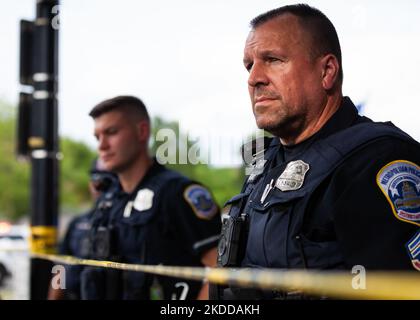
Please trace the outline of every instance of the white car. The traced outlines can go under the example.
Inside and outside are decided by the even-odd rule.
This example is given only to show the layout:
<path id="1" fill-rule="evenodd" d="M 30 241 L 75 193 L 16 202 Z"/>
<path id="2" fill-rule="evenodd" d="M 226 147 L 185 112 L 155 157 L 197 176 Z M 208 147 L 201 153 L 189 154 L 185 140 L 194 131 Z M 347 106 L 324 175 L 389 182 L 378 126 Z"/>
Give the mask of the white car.
<path id="1" fill-rule="evenodd" d="M 28 226 L 24 225 L 12 225 L 7 222 L 0 222 L 0 287 L 4 284 L 5 280 L 12 275 L 14 270 L 16 269 L 16 261 L 17 257 L 23 253 L 27 253 L 29 246 L 28 242 L 29 230 Z"/>

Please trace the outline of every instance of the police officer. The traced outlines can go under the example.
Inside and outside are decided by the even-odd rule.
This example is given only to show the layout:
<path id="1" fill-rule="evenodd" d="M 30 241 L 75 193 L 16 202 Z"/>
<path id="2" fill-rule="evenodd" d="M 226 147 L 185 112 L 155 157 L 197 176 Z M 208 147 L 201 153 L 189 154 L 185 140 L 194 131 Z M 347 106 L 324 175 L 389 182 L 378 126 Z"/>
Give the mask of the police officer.
<path id="1" fill-rule="evenodd" d="M 393 270 L 397 269 L 420 270 L 418 245 L 420 241 L 419 227 L 420 223 L 419 170 L 420 144 L 390 123 L 377 123 L 359 115 L 352 101 L 342 95 L 343 73 L 339 41 L 334 27 L 328 18 L 317 9 L 301 4 L 281 7 L 258 16 L 250 22 L 252 28 L 247 39 L 244 52 L 244 64 L 249 73 L 248 86 L 257 126 L 273 134 L 274 138 L 265 140 L 265 147 L 255 150 L 257 143 L 246 145 L 244 150 L 253 153 L 253 170 L 246 181 L 241 193 L 227 202 L 218 253 L 218 266 L 323 269 L 350 269 L 357 264 L 365 267 L 367 271 L 376 269 Z M 292 297 L 286 292 L 264 291 L 216 287 L 212 296 L 220 299 L 255 299 Z"/>
<path id="2" fill-rule="evenodd" d="M 99 154 L 105 168 L 117 174 L 120 182 L 119 188 L 111 199 L 102 197 L 99 202 L 92 221 L 91 246 L 91 258 L 135 264 L 189 266 L 215 266 L 217 254 L 216 248 L 220 232 L 220 217 L 219 210 L 209 191 L 200 184 L 164 167 L 148 155 L 148 142 L 150 134 L 150 121 L 146 108 L 140 99 L 130 96 L 120 96 L 102 102 L 93 108 L 90 114 L 94 121 Z M 94 268 L 86 268 L 82 273 L 82 298 L 87 299 L 185 299 L 208 298 L 208 288 L 200 282 L 167 277 L 156 277 L 151 274 Z"/>
<path id="3" fill-rule="evenodd" d="M 91 226 L 91 221 L 95 206 L 93 206 L 91 210 L 81 215 L 74 218 L 69 224 L 64 238 L 59 247 L 59 254 L 73 256 L 79 258 L 87 258 L 90 252 L 89 243 L 89 238 Z M 59 300 L 63 299 L 70 300 L 76 300 L 80 299 L 80 273 L 84 267 L 77 265 L 65 265 L 65 288 L 54 287 L 52 282 L 48 297 L 49 300 Z M 93 200 L 96 201 L 103 192 L 108 199 L 112 192 L 112 188 L 116 186 L 118 182 L 117 177 L 113 174 L 104 170 L 99 160 L 95 159 L 90 170 L 89 190 Z"/>

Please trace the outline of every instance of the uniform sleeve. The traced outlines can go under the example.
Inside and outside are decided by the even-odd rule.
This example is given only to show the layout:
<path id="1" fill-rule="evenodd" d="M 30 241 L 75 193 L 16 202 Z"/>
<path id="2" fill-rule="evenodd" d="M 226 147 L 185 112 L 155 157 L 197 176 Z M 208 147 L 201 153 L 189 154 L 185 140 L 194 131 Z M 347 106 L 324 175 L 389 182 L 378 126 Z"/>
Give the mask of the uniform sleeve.
<path id="1" fill-rule="evenodd" d="M 420 174 L 419 170 L 420 152 L 418 145 L 394 139 L 389 139 L 366 147 L 355 155 L 351 157 L 337 170 L 332 179 L 330 194 L 334 200 L 330 199 L 333 206 L 336 235 L 342 247 L 346 263 L 350 267 L 360 265 L 370 269 L 395 270 L 399 269 L 420 270 L 419 256 L 420 204 L 419 188 Z"/>
<path id="2" fill-rule="evenodd" d="M 169 223 L 179 237 L 186 245 L 192 254 L 198 256 L 213 247 L 217 246 L 221 228 L 220 211 L 209 190 L 201 185 L 189 182 L 181 181 L 177 181 L 171 185 L 167 194 L 167 210 L 170 211 Z"/>

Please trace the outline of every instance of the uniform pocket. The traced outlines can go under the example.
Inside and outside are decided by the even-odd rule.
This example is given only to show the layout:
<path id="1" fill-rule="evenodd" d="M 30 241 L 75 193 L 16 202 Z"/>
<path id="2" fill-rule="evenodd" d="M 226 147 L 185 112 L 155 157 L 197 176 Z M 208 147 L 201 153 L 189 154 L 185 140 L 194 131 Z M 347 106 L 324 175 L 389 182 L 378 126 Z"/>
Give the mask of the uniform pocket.
<path id="1" fill-rule="evenodd" d="M 268 267 L 288 268 L 287 249 L 289 238 L 289 225 L 295 202 L 301 197 L 292 199 L 282 195 L 280 190 L 272 190 L 263 203 L 258 198 L 250 203 L 250 229 L 247 247 L 247 263 Z"/>
<path id="2" fill-rule="evenodd" d="M 313 268 L 322 269 L 335 268 L 343 263 L 343 258 L 340 247 L 338 241 L 325 241 L 319 242 L 313 241 L 309 239 L 304 235 L 300 233 L 299 238 L 295 240 L 301 243 L 296 245 L 301 246 L 301 251 L 305 258 L 306 262 L 308 268 Z"/>

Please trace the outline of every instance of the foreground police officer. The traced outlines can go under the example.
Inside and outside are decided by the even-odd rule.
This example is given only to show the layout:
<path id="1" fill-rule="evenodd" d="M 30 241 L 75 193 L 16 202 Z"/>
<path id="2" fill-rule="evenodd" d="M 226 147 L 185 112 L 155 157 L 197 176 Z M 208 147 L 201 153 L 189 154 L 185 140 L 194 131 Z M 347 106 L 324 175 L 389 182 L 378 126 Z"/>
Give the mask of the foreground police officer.
<path id="1" fill-rule="evenodd" d="M 270 11 L 253 19 L 244 52 L 244 64 L 249 73 L 248 86 L 257 127 L 270 131 L 275 137 L 266 141 L 264 153 L 248 144 L 244 149 L 254 153 L 253 171 L 248 178 L 240 194 L 229 201 L 224 211 L 228 216 L 224 219 L 218 253 L 218 266 L 326 269 L 350 269 L 356 265 L 363 265 L 367 271 L 377 269 L 420 269 L 418 245 L 420 241 L 419 227 L 420 223 L 419 171 L 420 147 L 416 141 L 390 123 L 377 123 L 359 115 L 350 98 L 342 96 L 343 73 L 339 41 L 334 26 L 323 13 L 306 5 L 291 5 Z M 293 296 L 286 293 L 217 287 L 213 293 L 216 298 L 231 299 L 287 298 Z"/>
<path id="2" fill-rule="evenodd" d="M 167 169 L 148 155 L 148 142 L 150 134 L 150 121 L 146 108 L 140 99 L 130 96 L 120 96 L 105 101 L 94 107 L 90 113 L 95 123 L 95 136 L 99 142 L 98 151 L 105 168 L 117 174 L 120 182 L 119 188 L 111 198 L 101 197 L 92 220 L 91 247 L 91 258 L 102 260 L 109 260 L 135 264 L 189 266 L 215 266 L 217 253 L 216 247 L 220 232 L 220 219 L 219 210 L 208 190 L 199 184 L 173 171 Z M 168 277 L 158 277 L 138 272 L 123 272 L 116 270 L 92 268 L 85 268 L 82 273 L 82 299 L 148 299 L 152 298 L 181 299 L 208 298 L 208 289 L 201 282 L 184 280 Z"/>
<path id="3" fill-rule="evenodd" d="M 89 239 L 91 226 L 91 222 L 96 205 L 91 210 L 81 215 L 74 218 L 69 224 L 64 238 L 59 247 L 59 254 L 73 256 L 79 258 L 88 258 L 90 249 L 89 246 Z M 48 300 L 77 300 L 81 298 L 80 291 L 80 273 L 84 268 L 79 265 L 65 265 L 65 288 L 54 287 L 54 280 L 52 281 L 48 296 Z M 105 171 L 99 160 L 95 159 L 92 164 L 89 174 L 90 174 L 89 189 L 92 199 L 96 202 L 101 194 L 105 193 L 105 197 L 111 197 L 113 187 L 117 185 L 118 179 L 115 175 L 109 172 Z"/>

